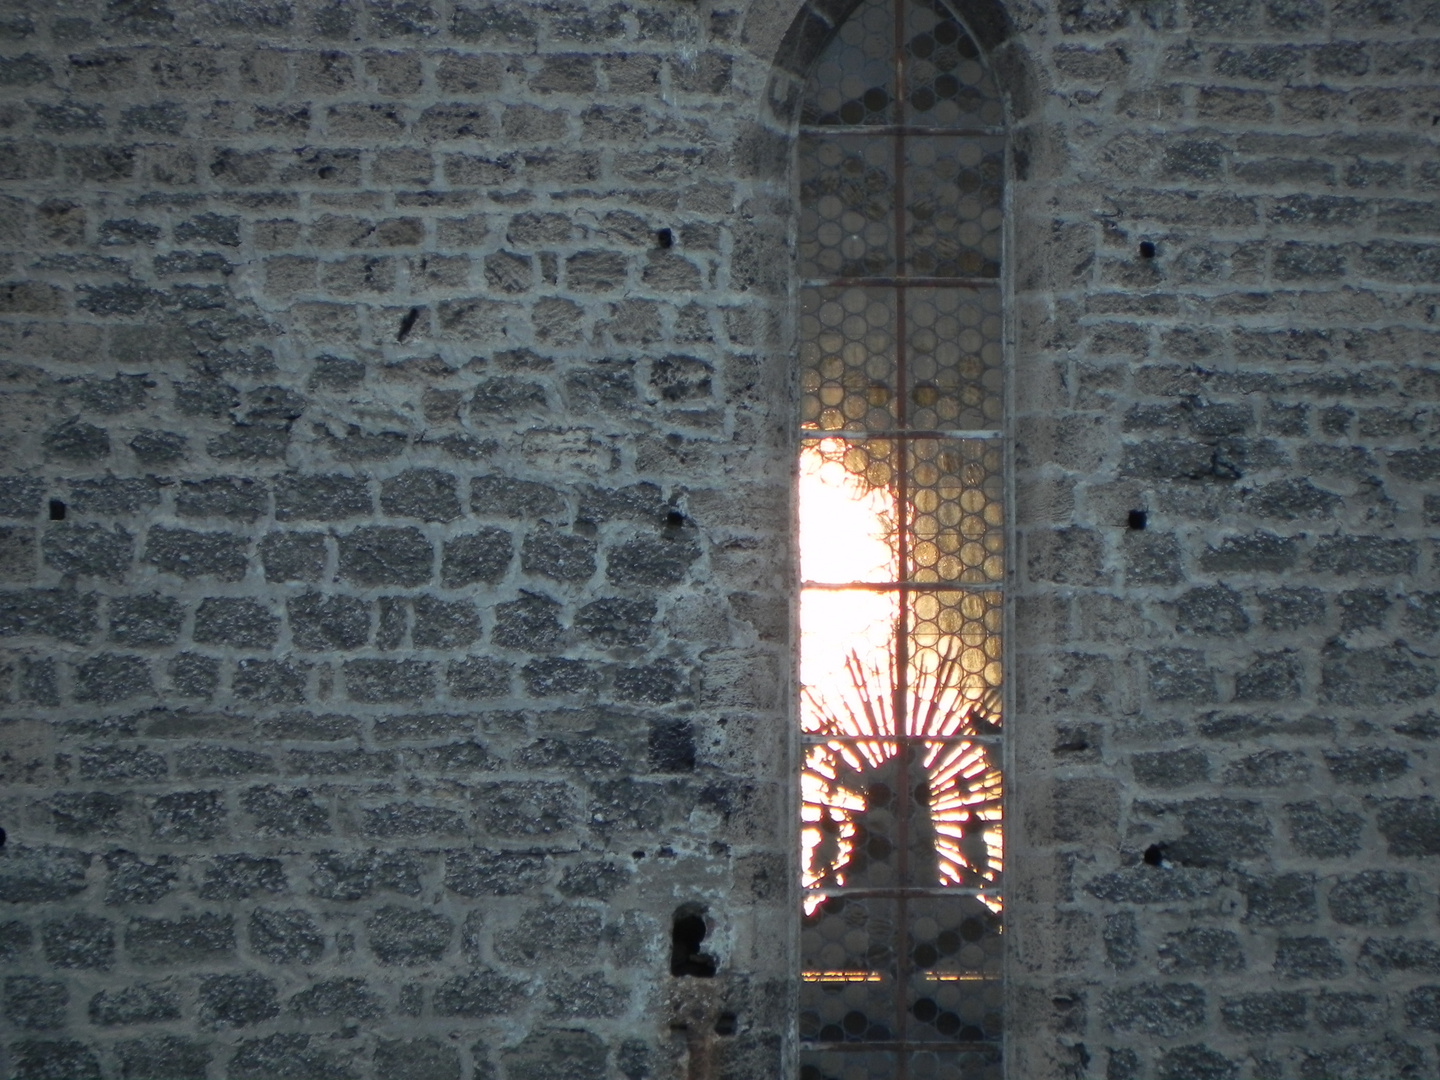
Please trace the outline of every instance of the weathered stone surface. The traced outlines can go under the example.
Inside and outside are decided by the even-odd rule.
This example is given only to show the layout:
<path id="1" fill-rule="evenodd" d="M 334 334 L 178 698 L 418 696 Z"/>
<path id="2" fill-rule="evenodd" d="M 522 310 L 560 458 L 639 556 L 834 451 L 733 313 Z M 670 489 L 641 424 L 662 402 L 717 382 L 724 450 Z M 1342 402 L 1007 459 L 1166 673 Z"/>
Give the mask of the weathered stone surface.
<path id="1" fill-rule="evenodd" d="M 848 374 L 828 387 L 880 415 L 1006 435 L 953 441 L 964 498 L 943 478 L 908 495 L 966 567 L 997 555 L 1009 607 L 986 614 L 972 582 L 912 596 L 960 618 L 965 672 L 984 672 L 982 625 L 1005 630 L 1005 935 L 1011 1016 L 963 1018 L 1006 1040 L 1003 1066 L 981 1051 L 940 1071 L 1138 1080 L 1399 1077 L 1435 1071 L 1439 815 L 1427 786 L 1437 738 L 1437 334 L 1436 14 L 1428 0 L 1204 0 L 963 7 L 968 32 L 918 27 L 907 42 L 906 124 L 976 107 L 964 80 L 994 78 L 1008 135 L 931 145 L 907 135 L 908 167 L 820 155 L 804 86 L 852 5 L 646 2 L 77 0 L 0 12 L 0 807 L 6 1069 L 18 1079 L 544 1080 L 548 1077 L 781 1076 L 791 1035 L 793 864 L 793 440 L 807 348 Z M 813 274 L 896 273 L 901 210 L 908 272 L 979 253 L 972 287 L 894 289 L 798 285 Z M 670 924 L 686 903 L 704 905 L 714 981 L 669 975 Z M 834 108 L 889 123 L 866 67 L 858 100 Z M 950 357 L 956 385 L 930 385 L 924 366 Z M 906 387 L 884 365 L 904 345 Z"/>

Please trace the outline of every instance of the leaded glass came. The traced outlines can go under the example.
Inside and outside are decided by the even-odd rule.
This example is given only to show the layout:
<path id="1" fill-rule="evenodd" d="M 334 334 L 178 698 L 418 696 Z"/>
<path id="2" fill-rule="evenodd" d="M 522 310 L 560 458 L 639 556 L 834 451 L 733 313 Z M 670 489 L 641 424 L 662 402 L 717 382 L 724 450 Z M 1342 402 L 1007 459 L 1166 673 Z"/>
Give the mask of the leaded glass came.
<path id="1" fill-rule="evenodd" d="M 802 846 L 802 1077 L 806 1080 L 999 1076 L 1003 947 L 1003 588 L 1007 557 L 1001 269 L 1005 148 L 1001 99 L 983 58 L 960 20 L 937 0 L 867 0 L 852 14 L 819 60 L 806 87 L 798 152 L 800 422 Z"/>

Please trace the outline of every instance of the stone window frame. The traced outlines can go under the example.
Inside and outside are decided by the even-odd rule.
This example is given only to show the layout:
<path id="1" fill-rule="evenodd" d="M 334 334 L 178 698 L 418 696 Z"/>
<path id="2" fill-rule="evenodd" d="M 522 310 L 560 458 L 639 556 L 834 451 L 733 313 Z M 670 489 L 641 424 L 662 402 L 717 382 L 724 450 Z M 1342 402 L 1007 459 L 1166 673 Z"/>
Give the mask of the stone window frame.
<path id="1" fill-rule="evenodd" d="M 1016 269 L 1013 200 L 1015 182 L 1028 174 L 1032 154 L 1042 153 L 1047 134 L 1028 125 L 1038 98 L 1033 67 L 1014 23 L 1002 0 L 943 0 L 970 32 L 991 70 L 1005 104 L 1006 155 L 1004 234 L 1005 252 L 1001 282 L 1004 328 L 1005 403 L 1003 429 L 1006 521 L 1005 546 L 1007 560 L 1003 631 L 1005 646 L 1004 710 L 1007 718 L 1014 717 L 1013 615 L 1017 544 L 1013 418 L 1015 414 L 1016 333 L 1015 328 Z M 809 0 L 799 5 L 777 49 L 766 94 L 766 125 L 782 147 L 776 157 L 793 165 L 798 138 L 803 91 L 811 69 L 861 0 Z M 1005 819 L 1006 823 L 1007 893 L 1015 888 L 1015 877 L 1008 872 L 1014 852 L 1013 799 L 1010 793 L 1016 739 L 1005 739 L 1003 765 L 1007 783 Z M 1007 972 L 1015 947 L 1006 949 L 1005 1016 L 1015 1015 L 1016 982 Z M 799 763 L 798 723 L 792 722 L 793 760 Z M 1008 1030 L 1003 1042 L 1003 1062 L 1011 1061 Z M 1006 931 L 1014 934 L 1013 916 L 1007 905 Z M 798 215 L 798 199 L 792 206 L 792 222 Z M 791 292 L 799 274 L 790 274 Z M 794 295 L 790 296 L 789 311 L 795 311 Z M 784 355 L 794 357 L 793 346 Z"/>

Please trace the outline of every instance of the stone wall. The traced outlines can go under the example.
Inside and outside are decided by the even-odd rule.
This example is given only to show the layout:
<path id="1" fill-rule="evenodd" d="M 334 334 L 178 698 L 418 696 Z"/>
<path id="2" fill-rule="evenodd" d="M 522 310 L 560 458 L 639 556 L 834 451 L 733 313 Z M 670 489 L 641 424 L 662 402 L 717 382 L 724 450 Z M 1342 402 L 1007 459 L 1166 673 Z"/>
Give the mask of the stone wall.
<path id="1" fill-rule="evenodd" d="M 797 79 L 840 11 L 766 2 L 309 3 L 9 0 L 0 15 L 3 416 L 0 426 L 0 633 L 5 634 L 0 810 L 0 1044 L 17 1080 L 186 1077 L 567 1080 L 781 1076 L 791 1049 L 794 911 L 789 626 L 788 138 Z M 1014 1077 L 1374 1079 L 1434 1074 L 1440 1017 L 1439 808 L 1429 797 L 1440 607 L 1435 576 L 1437 356 L 1440 9 L 1419 0 L 1064 0 L 1060 4 L 961 9 L 994 58 L 1012 102 L 1015 452 L 1009 1074 Z M 703 907 L 715 979 L 671 976 L 672 920 Z"/>
<path id="2" fill-rule="evenodd" d="M 1016 427 L 1019 598 L 1016 606 L 1011 908 L 1013 1075 L 1135 1080 L 1404 1077 L 1435 1072 L 1440 1003 L 1436 856 L 1440 854 L 1440 807 L 1432 799 L 1440 609 L 1437 576 L 1440 230 L 1435 201 L 1440 174 L 1440 9 L 1417 3 L 1200 0 L 1186 4 L 1057 4 L 1024 32 L 1045 98 L 1019 142 Z"/>
<path id="3" fill-rule="evenodd" d="M 775 346 L 787 283 L 773 181 L 754 180 L 752 116 L 736 80 L 764 81 L 769 65 L 735 52 L 736 17 L 682 6 L 118 3 L 7 5 L 3 20 L 4 323 L 3 560 L 5 852 L 0 862 L 6 1076 L 391 1078 L 668 1076 L 710 1056 L 773 1075 L 789 1026 L 791 842 L 788 765 L 788 441 L 773 403 L 787 397 Z M 706 908 L 715 981 L 671 977 L 671 917 L 684 904 Z"/>

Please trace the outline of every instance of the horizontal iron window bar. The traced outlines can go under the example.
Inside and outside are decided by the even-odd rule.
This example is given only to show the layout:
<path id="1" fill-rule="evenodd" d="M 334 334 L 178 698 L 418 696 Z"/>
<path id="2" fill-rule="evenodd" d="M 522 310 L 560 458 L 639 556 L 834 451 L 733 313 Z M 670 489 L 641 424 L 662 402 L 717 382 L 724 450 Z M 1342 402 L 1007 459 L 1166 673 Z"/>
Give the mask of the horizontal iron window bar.
<path id="1" fill-rule="evenodd" d="M 857 969 L 835 970 L 802 970 L 802 981 L 820 983 L 884 982 L 895 978 L 888 971 L 880 972 Z M 937 982 L 1000 982 L 1004 976 L 972 972 L 949 972 L 926 970 L 919 976 L 926 981 Z"/>
<path id="2" fill-rule="evenodd" d="M 996 278 L 972 277 L 845 277 L 803 280 L 800 285 L 804 288 L 837 288 L 862 287 L 906 289 L 911 288 L 965 288 L 977 290 L 997 289 L 1001 283 Z"/>
<path id="3" fill-rule="evenodd" d="M 971 1053 L 998 1056 L 1000 1052 L 999 1038 L 993 1042 L 947 1042 L 938 1040 L 924 1041 L 862 1041 L 843 1043 L 801 1041 L 801 1047 L 806 1053 L 825 1052 L 837 1052 L 854 1053 L 891 1051 L 904 1052 L 929 1052 L 951 1054 Z"/>
<path id="4" fill-rule="evenodd" d="M 919 591 L 998 592 L 1003 590 L 1002 583 L 970 583 L 948 582 L 904 581 L 834 583 L 810 581 L 803 581 L 800 588 L 827 591 L 861 590 L 870 591 L 897 591 L 906 590 Z"/>
<path id="5" fill-rule="evenodd" d="M 998 888 L 981 889 L 961 887 L 921 886 L 885 888 L 850 888 L 841 886 L 816 889 L 802 889 L 802 895 L 809 897 L 819 896 L 851 900 L 868 899 L 925 899 L 952 898 L 958 896 L 989 897 L 1003 900 L 1003 890 Z"/>
<path id="6" fill-rule="evenodd" d="M 832 743 L 870 743 L 874 742 L 891 743 L 909 743 L 930 745 L 951 743 L 960 744 L 1001 745 L 1002 741 L 999 736 L 937 735 L 855 735 L 851 734 L 827 735 L 807 732 L 802 734 L 801 740 L 804 745 L 826 745 Z"/>
<path id="7" fill-rule="evenodd" d="M 925 429 L 887 429 L 868 431 L 849 429 L 830 430 L 811 428 L 800 428 L 799 433 L 801 440 L 843 439 L 853 441 L 893 439 L 998 440 L 1003 436 L 1000 431 L 991 429 L 957 430 Z"/>
<path id="8" fill-rule="evenodd" d="M 939 136 L 961 138 L 1004 137 L 1005 129 L 992 127 L 950 128 L 909 125 L 876 125 L 803 125 L 800 129 L 800 134 L 809 136 L 824 135 L 927 136 Z"/>

